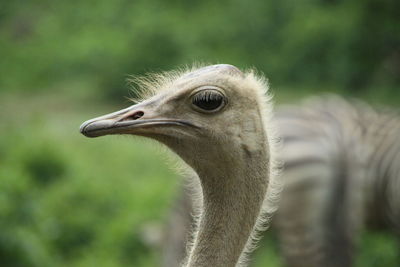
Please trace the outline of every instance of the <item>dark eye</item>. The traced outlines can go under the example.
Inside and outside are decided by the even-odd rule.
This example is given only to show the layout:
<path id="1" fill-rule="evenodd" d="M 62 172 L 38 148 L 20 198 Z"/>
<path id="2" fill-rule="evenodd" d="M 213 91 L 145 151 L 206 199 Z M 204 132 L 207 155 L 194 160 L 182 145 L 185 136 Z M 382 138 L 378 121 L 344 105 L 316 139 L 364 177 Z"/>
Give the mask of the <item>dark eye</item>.
<path id="1" fill-rule="evenodd" d="M 202 90 L 194 95 L 192 98 L 192 104 L 197 108 L 207 112 L 216 111 L 223 107 L 224 105 L 224 96 L 219 92 L 215 90 Z"/>

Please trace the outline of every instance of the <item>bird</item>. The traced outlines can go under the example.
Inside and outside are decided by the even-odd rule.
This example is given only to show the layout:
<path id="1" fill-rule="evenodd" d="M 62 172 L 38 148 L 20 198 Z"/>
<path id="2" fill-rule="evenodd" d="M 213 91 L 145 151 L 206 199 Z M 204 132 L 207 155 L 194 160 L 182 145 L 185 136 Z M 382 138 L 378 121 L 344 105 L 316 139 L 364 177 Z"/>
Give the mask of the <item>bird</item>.
<path id="1" fill-rule="evenodd" d="M 180 157 L 183 163 L 194 176 L 198 189 L 199 210 L 192 240 L 188 246 L 188 256 L 181 265 L 188 267 L 219 266 L 245 266 L 258 238 L 258 232 L 266 228 L 272 215 L 276 211 L 282 186 L 279 180 L 279 163 L 275 159 L 278 142 L 271 119 L 273 110 L 273 105 L 266 78 L 252 69 L 242 71 L 229 63 L 205 66 L 196 66 L 182 70 L 153 74 L 137 79 L 140 95 L 138 102 L 125 109 L 86 121 L 80 126 L 80 132 L 87 137 L 98 137 L 108 135 L 121 134 L 141 136 L 153 139 L 166 146 Z"/>
<path id="2" fill-rule="evenodd" d="M 280 202 L 279 211 L 274 218 L 282 252 L 287 266 L 306 267 L 347 267 L 354 266 L 358 243 L 363 230 L 384 231 L 398 237 L 400 230 L 400 202 L 396 194 L 400 189 L 400 116 L 396 109 L 374 107 L 358 99 L 348 99 L 335 95 L 330 94 L 311 97 L 296 105 L 290 105 L 277 108 L 274 120 L 283 140 L 283 147 L 279 155 L 284 163 L 282 177 L 285 181 L 285 190 Z"/>

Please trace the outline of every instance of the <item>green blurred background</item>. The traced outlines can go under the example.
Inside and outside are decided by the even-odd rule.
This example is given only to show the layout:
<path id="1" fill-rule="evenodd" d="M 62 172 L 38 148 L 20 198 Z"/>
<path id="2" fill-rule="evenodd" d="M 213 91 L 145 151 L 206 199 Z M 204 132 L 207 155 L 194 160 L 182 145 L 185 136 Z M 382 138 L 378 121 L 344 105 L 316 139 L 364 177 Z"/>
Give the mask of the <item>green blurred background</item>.
<path id="1" fill-rule="evenodd" d="M 377 105 L 400 106 L 400 0 L 328 0 L 184 1 L 70 0 L 12 1 L 0 0 L 0 266 L 20 267 L 73 266 L 158 266 L 160 255 L 157 241 L 162 223 L 168 215 L 168 210 L 178 192 L 180 178 L 172 171 L 175 159 L 165 160 L 171 156 L 152 143 L 133 137 L 107 137 L 94 140 L 85 138 L 78 133 L 80 122 L 130 105 L 124 96 L 133 95 L 125 81 L 128 74 L 141 74 L 151 71 L 168 70 L 195 62 L 230 63 L 242 68 L 255 67 L 269 78 L 277 103 L 295 101 L 304 96 L 328 91 L 364 99 Z M 395 240 L 386 233 L 368 232 L 360 240 L 361 250 L 356 266 L 399 266 L 400 262 Z M 265 239 L 256 254 L 254 266 L 281 266 L 273 239 Z"/>

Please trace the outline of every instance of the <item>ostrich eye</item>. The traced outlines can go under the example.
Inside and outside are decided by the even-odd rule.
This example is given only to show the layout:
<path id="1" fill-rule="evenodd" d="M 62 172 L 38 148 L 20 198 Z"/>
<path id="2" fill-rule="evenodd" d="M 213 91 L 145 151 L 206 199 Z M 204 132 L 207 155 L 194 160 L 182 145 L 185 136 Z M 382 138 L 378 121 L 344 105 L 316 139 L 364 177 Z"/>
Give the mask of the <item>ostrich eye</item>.
<path id="1" fill-rule="evenodd" d="M 195 107 L 196 109 L 200 109 L 200 111 L 210 112 L 214 112 L 220 110 L 224 105 L 225 104 L 224 97 L 221 93 L 215 90 L 203 90 L 193 95 L 192 99 L 192 103 Z"/>

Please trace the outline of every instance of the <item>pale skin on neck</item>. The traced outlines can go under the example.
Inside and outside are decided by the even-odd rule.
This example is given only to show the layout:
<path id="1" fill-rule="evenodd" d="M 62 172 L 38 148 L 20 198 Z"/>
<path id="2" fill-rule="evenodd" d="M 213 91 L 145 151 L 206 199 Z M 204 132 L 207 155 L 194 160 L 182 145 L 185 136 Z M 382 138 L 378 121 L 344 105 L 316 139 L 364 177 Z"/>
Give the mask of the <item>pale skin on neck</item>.
<path id="1" fill-rule="evenodd" d="M 235 266 L 245 246 L 254 227 L 262 205 L 266 191 L 268 182 L 265 175 L 268 171 L 268 158 L 263 151 L 256 151 L 251 155 L 243 153 L 243 157 L 238 160 L 229 162 L 226 166 L 220 166 L 222 169 L 228 167 L 229 171 L 222 170 L 218 172 L 214 170 L 206 170 L 203 172 L 199 172 L 203 192 L 203 211 L 196 239 L 188 260 L 187 266 Z M 245 164 L 241 164 L 243 159 Z"/>
<path id="2" fill-rule="evenodd" d="M 242 255 L 247 246 L 251 245 L 251 235 L 254 231 L 269 189 L 271 168 L 271 142 L 266 130 L 265 103 L 263 96 L 266 85 L 252 74 L 244 74 L 235 67 L 228 65 L 214 65 L 178 75 L 173 78 L 163 77 L 154 84 L 164 88 L 148 99 L 127 109 L 85 122 L 81 127 L 81 132 L 87 136 L 93 137 L 111 134 L 133 134 L 153 138 L 168 146 L 184 160 L 199 176 L 203 200 L 200 221 L 190 253 L 183 266 L 190 267 L 215 266 L 238 266 Z M 220 108 L 205 112 L 193 106 L 195 95 L 206 90 L 210 91 L 224 98 Z"/>

